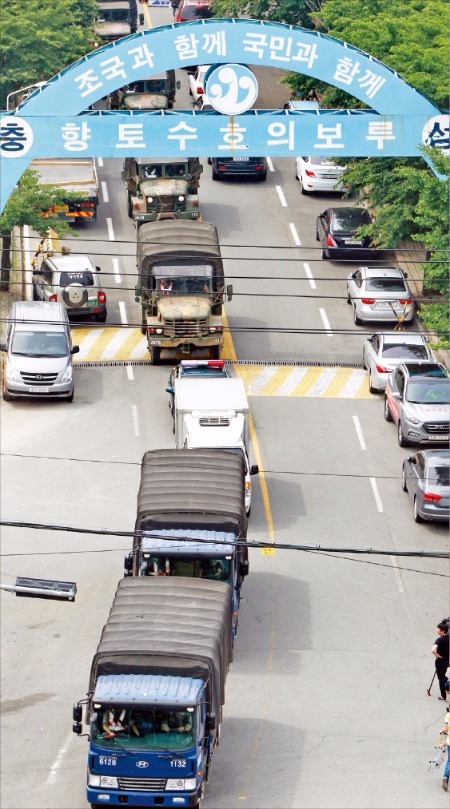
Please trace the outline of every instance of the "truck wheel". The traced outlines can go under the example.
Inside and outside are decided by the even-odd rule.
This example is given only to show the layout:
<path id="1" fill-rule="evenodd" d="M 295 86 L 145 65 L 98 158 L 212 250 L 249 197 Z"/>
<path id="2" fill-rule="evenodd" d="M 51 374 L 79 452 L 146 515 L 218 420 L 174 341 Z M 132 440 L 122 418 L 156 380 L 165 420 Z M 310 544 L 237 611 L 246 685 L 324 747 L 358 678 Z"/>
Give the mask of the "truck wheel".
<path id="1" fill-rule="evenodd" d="M 133 213 L 132 205 L 131 196 L 130 192 L 127 192 L 127 209 L 128 217 L 132 219 L 133 217 Z"/>
<path id="2" fill-rule="evenodd" d="M 210 354 L 210 358 L 215 360 L 220 359 L 220 346 L 213 346 L 211 349 Z"/>
<path id="3" fill-rule="evenodd" d="M 154 365 L 159 365 L 160 363 L 160 348 L 152 346 L 151 349 L 151 364 Z"/>

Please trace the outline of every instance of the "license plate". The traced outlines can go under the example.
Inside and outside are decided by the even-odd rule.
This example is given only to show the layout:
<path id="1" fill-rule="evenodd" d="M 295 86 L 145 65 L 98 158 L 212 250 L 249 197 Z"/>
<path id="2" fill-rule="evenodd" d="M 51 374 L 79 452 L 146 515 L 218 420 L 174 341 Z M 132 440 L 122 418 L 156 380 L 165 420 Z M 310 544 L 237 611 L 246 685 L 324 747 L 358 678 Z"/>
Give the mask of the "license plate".
<path id="1" fill-rule="evenodd" d="M 376 308 L 391 308 L 391 306 L 389 302 L 377 302 L 376 304 Z M 392 305 L 394 309 L 399 307 L 399 305 L 398 304 L 393 302 Z"/>
<path id="2" fill-rule="evenodd" d="M 248 162 L 249 160 L 249 158 L 247 157 L 234 157 L 233 160 L 233 162 Z"/>
<path id="3" fill-rule="evenodd" d="M 355 245 L 360 246 L 362 245 L 362 241 L 358 240 L 344 240 L 344 243 L 347 245 Z"/>
<path id="4" fill-rule="evenodd" d="M 29 390 L 30 393 L 49 393 L 49 388 L 47 387 L 30 387 Z"/>
<path id="5" fill-rule="evenodd" d="M 54 207 L 54 211 L 55 213 L 68 212 L 69 208 L 69 206 L 68 205 L 60 204 L 56 204 Z"/>
<path id="6" fill-rule="evenodd" d="M 322 177 L 322 179 L 338 179 L 338 176 L 336 175 L 323 174 Z"/>
<path id="7" fill-rule="evenodd" d="M 427 435 L 427 440 L 434 441 L 439 441 L 446 442 L 450 439 L 448 435 L 429 435 L 428 437 Z"/>
<path id="8" fill-rule="evenodd" d="M 87 302 L 86 301 L 88 307 L 94 307 L 98 305 L 98 303 L 97 299 L 88 299 Z"/>

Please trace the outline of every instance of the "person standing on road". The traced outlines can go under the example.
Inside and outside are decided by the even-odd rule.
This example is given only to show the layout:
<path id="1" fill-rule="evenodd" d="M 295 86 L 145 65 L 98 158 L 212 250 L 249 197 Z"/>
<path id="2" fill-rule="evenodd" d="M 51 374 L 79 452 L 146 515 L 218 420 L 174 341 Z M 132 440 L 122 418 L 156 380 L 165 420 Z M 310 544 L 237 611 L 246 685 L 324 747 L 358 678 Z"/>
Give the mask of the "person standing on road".
<path id="1" fill-rule="evenodd" d="M 445 622 L 440 622 L 437 626 L 438 636 L 431 650 L 435 658 L 435 667 L 441 695 L 438 699 L 445 701 L 447 697 L 446 692 L 447 678 L 446 674 L 449 663 L 449 647 L 448 624 Z"/>

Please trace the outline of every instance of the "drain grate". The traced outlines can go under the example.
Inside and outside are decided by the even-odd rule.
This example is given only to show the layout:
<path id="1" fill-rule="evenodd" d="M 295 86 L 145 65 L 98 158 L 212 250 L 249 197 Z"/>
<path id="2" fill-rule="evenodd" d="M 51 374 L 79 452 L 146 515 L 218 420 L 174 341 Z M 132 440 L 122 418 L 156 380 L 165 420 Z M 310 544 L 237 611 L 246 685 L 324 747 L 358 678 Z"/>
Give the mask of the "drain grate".
<path id="1" fill-rule="evenodd" d="M 353 363 L 349 362 L 333 361 L 326 360 L 322 361 L 294 360 L 234 360 L 224 359 L 226 365 L 244 366 L 283 367 L 320 367 L 343 368 L 364 369 L 363 365 L 357 362 Z M 133 360 L 114 360 L 74 362 L 73 367 L 84 369 L 110 367 L 121 367 L 132 366 L 134 367 L 152 365 L 150 359 L 139 359 Z M 170 368 L 168 363 L 167 368 Z"/>

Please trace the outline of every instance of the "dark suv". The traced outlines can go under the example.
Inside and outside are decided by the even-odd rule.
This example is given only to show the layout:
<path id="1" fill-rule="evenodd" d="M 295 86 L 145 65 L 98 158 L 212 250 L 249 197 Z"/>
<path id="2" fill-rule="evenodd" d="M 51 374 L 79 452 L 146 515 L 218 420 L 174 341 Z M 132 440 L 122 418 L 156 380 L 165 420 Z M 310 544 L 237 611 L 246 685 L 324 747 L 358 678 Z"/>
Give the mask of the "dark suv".
<path id="1" fill-rule="evenodd" d="M 421 362 L 401 362 L 388 379 L 385 392 L 384 407 L 384 416 L 387 421 L 396 421 L 398 433 L 398 442 L 401 447 L 417 444 L 426 444 L 449 443 L 449 406 L 450 380 L 444 366 L 439 363 L 425 360 Z"/>
<path id="2" fill-rule="evenodd" d="M 265 157 L 253 157 L 241 156 L 243 157 L 219 158 L 211 158 L 207 161 L 212 165 L 212 180 L 219 180 L 228 177 L 252 177 L 260 181 L 265 181 L 267 177 L 267 161 Z"/>

